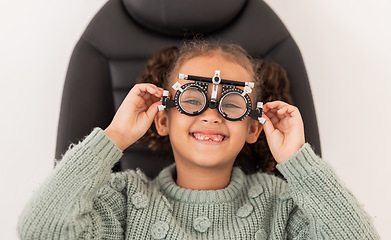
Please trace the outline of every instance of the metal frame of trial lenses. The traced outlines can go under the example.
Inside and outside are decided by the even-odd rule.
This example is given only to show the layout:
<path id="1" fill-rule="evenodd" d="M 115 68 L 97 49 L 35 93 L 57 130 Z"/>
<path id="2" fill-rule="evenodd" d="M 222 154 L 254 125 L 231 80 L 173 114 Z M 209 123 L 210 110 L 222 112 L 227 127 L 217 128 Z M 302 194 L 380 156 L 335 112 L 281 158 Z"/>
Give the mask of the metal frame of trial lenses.
<path id="1" fill-rule="evenodd" d="M 208 83 L 197 81 L 185 84 L 180 87 L 182 91 L 176 86 L 177 91 L 174 97 L 175 105 L 179 112 L 189 116 L 195 116 L 200 114 L 206 110 L 209 106 L 210 101 L 207 97 Z M 232 121 L 241 121 L 245 119 L 249 114 L 252 109 L 252 104 L 251 99 L 247 93 L 243 94 L 246 91 L 240 89 L 233 85 L 222 84 L 222 93 L 219 101 L 218 102 L 218 110 L 221 115 L 226 119 Z M 238 118 L 232 118 L 228 117 L 226 113 L 222 110 L 221 103 L 224 98 L 230 93 L 234 94 L 238 94 L 242 96 L 245 102 L 246 106 L 246 111 Z M 205 101 L 203 106 L 200 111 L 192 113 L 185 111 L 180 102 L 180 98 L 183 92 L 187 90 L 192 87 L 195 88 L 201 92 L 203 96 Z"/>
<path id="2" fill-rule="evenodd" d="M 209 81 L 205 82 L 204 80 L 197 80 L 204 77 L 192 76 L 199 79 L 187 79 L 191 75 L 179 74 L 178 77 L 180 79 L 184 79 L 189 80 L 194 82 L 185 84 L 182 86 L 178 81 L 171 87 L 177 91 L 173 101 L 168 97 L 170 93 L 166 90 L 163 91 L 162 105 L 158 105 L 158 110 L 161 111 L 175 106 L 179 112 L 189 116 L 195 116 L 200 114 L 204 111 L 209 107 L 213 109 L 217 107 L 217 105 L 213 106 L 211 104 L 218 104 L 218 110 L 221 115 L 226 119 L 232 121 L 240 121 L 244 119 L 249 116 L 254 119 L 257 119 L 262 125 L 267 120 L 262 117 L 263 102 L 257 102 L 257 107 L 253 111 L 252 107 L 252 103 L 251 99 L 248 94 L 251 92 L 254 86 L 253 82 L 252 84 L 247 82 L 243 83 L 244 91 L 236 86 L 242 86 L 242 84 L 236 85 L 237 81 L 227 80 L 223 80 L 227 83 L 221 83 L 222 79 L 219 77 L 220 71 L 216 70 L 214 78 L 205 78 L 212 80 L 213 87 L 212 92 L 212 99 L 208 101 L 207 93 Z M 220 104 L 225 97 L 230 93 L 234 93 L 237 92 L 241 95 L 245 101 L 246 105 L 246 111 L 241 117 L 237 118 L 230 118 L 223 112 Z M 203 95 L 205 103 L 201 110 L 197 112 L 191 113 L 184 111 L 179 101 L 180 95 L 186 90 L 191 87 L 193 87 L 199 90 Z M 222 93 L 220 98 L 218 102 L 213 98 L 213 93 L 217 94 L 216 93 L 219 84 L 222 84 Z M 216 83 L 216 75 L 218 81 Z"/>
<path id="3" fill-rule="evenodd" d="M 252 109 L 252 102 L 250 96 L 243 90 L 232 85 L 227 85 L 223 84 L 221 98 L 220 96 L 218 107 L 219 105 L 219 111 L 222 116 L 228 120 L 233 121 L 241 121 L 245 119 L 250 113 Z M 238 94 L 242 96 L 245 102 L 246 106 L 246 110 L 242 115 L 241 117 L 237 118 L 229 118 L 226 113 L 222 110 L 221 104 L 224 98 L 230 94 Z"/>
<path id="4" fill-rule="evenodd" d="M 205 91 L 207 91 L 207 87 L 208 87 L 207 83 L 198 82 L 194 82 L 192 83 L 188 83 L 181 86 L 181 87 L 183 90 L 184 91 L 177 90 L 177 91 L 174 97 L 175 105 L 179 112 L 189 116 L 195 116 L 200 114 L 207 109 L 208 101 L 206 94 L 205 96 Z M 204 104 L 200 111 L 191 113 L 185 111 L 181 104 L 181 101 L 179 101 L 180 97 L 181 97 L 182 93 L 189 89 L 190 88 L 195 88 L 201 92 L 203 96 L 204 100 Z"/>

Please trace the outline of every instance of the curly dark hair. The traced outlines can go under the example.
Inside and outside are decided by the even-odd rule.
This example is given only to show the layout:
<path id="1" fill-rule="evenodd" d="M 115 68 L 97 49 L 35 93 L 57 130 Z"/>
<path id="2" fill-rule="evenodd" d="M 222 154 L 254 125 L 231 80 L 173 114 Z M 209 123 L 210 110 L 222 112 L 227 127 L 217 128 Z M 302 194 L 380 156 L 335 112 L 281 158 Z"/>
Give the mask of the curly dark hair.
<path id="1" fill-rule="evenodd" d="M 293 104 L 292 98 L 289 91 L 289 83 L 286 72 L 282 67 L 275 63 L 258 58 L 254 58 L 246 51 L 238 45 L 208 41 L 193 41 L 184 43 L 180 48 L 173 46 L 163 47 L 149 60 L 144 71 L 139 80 L 140 83 L 151 83 L 168 90 L 167 83 L 175 69 L 179 68 L 186 60 L 199 56 L 217 53 L 229 60 L 239 64 L 247 70 L 250 74 L 254 76 L 255 86 L 256 102 L 261 101 L 265 103 L 271 101 L 280 100 L 288 103 Z M 275 167 L 276 162 L 272 155 L 268 146 L 264 132 L 262 131 L 258 138 L 256 143 L 252 144 L 245 143 L 244 147 L 238 155 L 235 161 L 235 166 L 239 166 L 246 174 L 250 174 L 259 171 L 281 175 Z M 173 160 L 173 155 L 170 142 L 168 136 L 159 136 L 153 123 L 150 128 L 140 141 L 149 143 L 149 147 L 158 157 Z"/>

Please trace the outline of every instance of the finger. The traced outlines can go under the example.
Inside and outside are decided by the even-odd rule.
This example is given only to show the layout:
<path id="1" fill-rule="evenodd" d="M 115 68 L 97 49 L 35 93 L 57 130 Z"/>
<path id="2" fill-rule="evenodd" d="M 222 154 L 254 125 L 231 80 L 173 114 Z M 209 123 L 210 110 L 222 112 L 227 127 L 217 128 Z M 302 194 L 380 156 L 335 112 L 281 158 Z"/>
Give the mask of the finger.
<path id="1" fill-rule="evenodd" d="M 157 87 L 157 93 L 154 95 L 160 99 L 161 97 L 162 99 L 164 89 L 159 87 Z"/>
<path id="2" fill-rule="evenodd" d="M 269 102 L 264 105 L 263 111 L 266 112 L 273 111 L 271 112 L 276 112 L 280 109 L 289 104 L 286 103 L 281 101 L 272 101 L 274 102 Z"/>
<path id="3" fill-rule="evenodd" d="M 161 97 L 157 97 L 157 96 L 151 94 L 148 89 L 149 88 L 145 89 L 149 91 L 146 92 L 141 90 L 143 90 L 142 87 L 139 94 L 138 96 L 139 98 L 137 102 L 138 106 L 142 109 L 146 109 L 145 110 L 152 104 L 156 102 L 160 101 Z M 136 91 L 135 89 L 135 91 L 130 95 L 134 95 Z M 139 87 L 138 85 L 137 87 Z M 159 94 L 157 95 L 159 96 Z"/>
<path id="4" fill-rule="evenodd" d="M 150 100 L 154 102 L 159 101 L 160 101 L 161 98 L 160 98 L 155 95 L 151 95 L 150 93 L 146 92 L 142 93 L 139 95 L 142 99 L 143 98 L 144 101 L 148 101 Z"/>
<path id="5" fill-rule="evenodd" d="M 262 117 L 264 117 L 266 120 L 264 124 L 263 123 L 263 128 L 265 132 L 266 137 L 268 138 L 275 129 L 271 119 L 265 114 L 263 114 Z"/>
<path id="6" fill-rule="evenodd" d="M 152 95 L 153 96 L 160 98 L 162 97 L 163 93 L 163 91 L 159 89 L 156 85 L 150 84 L 152 85 L 147 86 L 148 93 Z"/>
<path id="7" fill-rule="evenodd" d="M 156 102 L 152 104 L 151 104 L 146 112 L 146 114 L 149 120 L 152 121 L 154 119 L 158 112 L 158 107 L 156 106 L 160 105 L 160 102 Z"/>
<path id="8" fill-rule="evenodd" d="M 278 118 L 281 120 L 287 117 L 291 117 L 291 113 L 295 112 L 297 109 L 296 107 L 284 102 L 280 101 L 272 101 L 274 102 L 269 102 L 265 104 L 266 111 L 265 109 L 264 112 L 271 112 L 276 113 Z"/>
<path id="9" fill-rule="evenodd" d="M 284 107 L 278 111 L 279 114 L 283 114 L 287 117 L 301 117 L 300 113 L 297 107 L 290 105 L 288 105 Z"/>
<path id="10" fill-rule="evenodd" d="M 150 106 L 155 102 L 150 98 L 149 98 L 145 100 L 145 103 L 148 108 L 150 107 L 148 106 Z"/>
<path id="11" fill-rule="evenodd" d="M 288 112 L 289 108 L 289 105 L 287 105 L 283 107 L 277 111 L 277 113 L 279 117 L 279 119 L 284 119 L 282 118 L 290 117 L 290 113 Z"/>
<path id="12" fill-rule="evenodd" d="M 277 100 L 277 101 L 268 102 L 264 105 L 268 108 L 275 108 L 279 109 L 287 105 L 289 105 L 288 103 L 281 101 Z"/>
<path id="13" fill-rule="evenodd" d="M 162 96 L 163 91 L 160 90 L 156 85 L 152 84 L 142 83 L 144 84 L 136 84 L 132 89 L 133 93 L 139 96 L 142 96 L 148 93 L 157 97 L 161 98 Z"/>
<path id="14" fill-rule="evenodd" d="M 273 125 L 275 125 L 280 122 L 280 119 L 278 118 L 276 113 L 270 112 L 266 112 L 268 113 L 264 113 L 270 120 Z"/>
<path id="15" fill-rule="evenodd" d="M 276 113 L 278 110 L 279 109 L 273 108 L 264 107 L 263 110 L 265 112 L 271 112 Z"/>
<path id="16" fill-rule="evenodd" d="M 161 98 L 155 96 L 151 96 L 151 100 L 154 102 L 162 101 L 160 100 L 163 98 L 159 97 Z"/>
<path id="17" fill-rule="evenodd" d="M 280 120 L 285 119 L 283 118 L 287 118 L 286 117 L 284 113 L 282 115 L 281 112 L 277 111 L 276 113 L 276 117 Z"/>
<path id="18" fill-rule="evenodd" d="M 157 87 L 159 91 L 163 93 L 164 89 L 160 87 Z"/>

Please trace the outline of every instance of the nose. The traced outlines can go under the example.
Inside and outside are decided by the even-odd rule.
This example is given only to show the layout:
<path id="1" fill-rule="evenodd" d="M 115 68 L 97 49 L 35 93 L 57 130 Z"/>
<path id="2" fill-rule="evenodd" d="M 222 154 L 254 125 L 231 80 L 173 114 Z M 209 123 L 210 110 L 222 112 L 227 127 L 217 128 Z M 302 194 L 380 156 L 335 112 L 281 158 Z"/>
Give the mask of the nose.
<path id="1" fill-rule="evenodd" d="M 217 108 L 213 109 L 212 109 L 208 107 L 203 113 L 199 116 L 201 120 L 202 121 L 206 123 L 220 123 L 224 120 L 223 119 L 219 112 Z"/>

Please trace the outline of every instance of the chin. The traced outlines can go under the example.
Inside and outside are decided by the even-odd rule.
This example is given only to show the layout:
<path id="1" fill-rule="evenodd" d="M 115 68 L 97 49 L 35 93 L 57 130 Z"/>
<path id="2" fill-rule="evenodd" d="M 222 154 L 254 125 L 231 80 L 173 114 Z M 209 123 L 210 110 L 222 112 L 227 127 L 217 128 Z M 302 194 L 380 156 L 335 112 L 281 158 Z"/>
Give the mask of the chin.
<path id="1" fill-rule="evenodd" d="M 233 164 L 233 161 L 225 159 L 215 156 L 212 155 L 214 154 L 207 154 L 200 156 L 196 156 L 192 159 L 191 160 L 193 163 L 199 167 L 204 168 L 219 168 L 228 166 Z"/>

